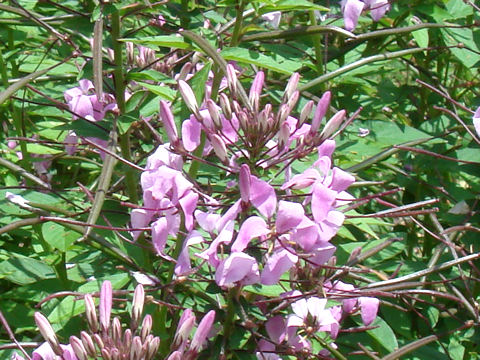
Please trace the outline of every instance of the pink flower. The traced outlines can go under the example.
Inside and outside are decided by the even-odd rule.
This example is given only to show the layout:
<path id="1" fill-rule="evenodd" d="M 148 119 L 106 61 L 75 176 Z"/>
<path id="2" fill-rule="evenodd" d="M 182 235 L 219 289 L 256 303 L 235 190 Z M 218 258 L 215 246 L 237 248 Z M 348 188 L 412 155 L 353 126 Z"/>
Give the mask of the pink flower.
<path id="1" fill-rule="evenodd" d="M 218 286 L 232 287 L 236 285 L 248 285 L 258 283 L 260 280 L 258 265 L 254 258 L 242 252 L 233 252 L 232 254 L 221 262 L 218 267 L 215 274 L 215 280 Z"/>
<path id="2" fill-rule="evenodd" d="M 473 124 L 476 132 L 479 137 L 480 137 L 480 106 L 475 112 L 473 116 Z"/>

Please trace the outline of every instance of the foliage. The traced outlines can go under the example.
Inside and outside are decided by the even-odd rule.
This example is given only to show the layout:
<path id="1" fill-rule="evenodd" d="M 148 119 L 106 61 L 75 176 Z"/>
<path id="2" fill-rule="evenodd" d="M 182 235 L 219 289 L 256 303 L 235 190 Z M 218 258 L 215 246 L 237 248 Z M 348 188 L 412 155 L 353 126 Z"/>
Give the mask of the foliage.
<path id="1" fill-rule="evenodd" d="M 338 336 L 330 328 L 295 326 L 296 335 L 311 342 L 300 350 L 286 340 L 274 344 L 274 351 L 285 358 L 390 359 L 468 359 L 478 357 L 478 249 L 479 137 L 471 121 L 478 102 L 479 7 L 471 1 L 390 1 L 390 10 L 377 19 L 374 1 L 352 0 L 364 6 L 354 29 L 346 25 L 339 1 L 168 1 L 152 2 L 36 1 L 14 0 L 0 4 L 0 74 L 1 78 L 0 237 L 0 358 L 8 358 L 19 351 L 12 337 L 29 353 L 42 343 L 34 322 L 35 311 L 45 314 L 63 344 L 86 328 L 84 294 L 97 292 L 107 279 L 114 288 L 114 314 L 124 319 L 131 306 L 117 298 L 130 298 L 137 283 L 143 284 L 147 295 L 145 309 L 153 318 L 152 333 L 161 339 L 157 358 L 166 358 L 174 347 L 177 325 L 186 308 L 200 319 L 215 311 L 215 322 L 199 358 L 255 359 L 261 341 L 273 341 L 268 330 L 268 320 L 293 317 L 297 312 L 290 306 L 300 299 L 326 299 L 325 309 L 343 308 Z M 316 190 L 286 185 L 294 177 L 318 165 L 317 148 L 334 137 L 336 144 L 332 165 L 356 176 L 348 190 L 355 200 L 328 210 L 341 210 L 346 219 L 330 243 L 336 247 L 335 255 L 317 267 L 308 267 L 308 245 L 291 245 L 300 260 L 272 284 L 220 280 L 214 275 L 219 268 L 195 255 L 207 250 L 222 229 L 207 230 L 170 187 L 161 194 L 178 210 L 172 215 L 157 209 L 149 219 L 133 217 L 148 210 L 144 174 L 160 169 L 162 174 L 172 170 L 152 165 L 161 146 L 182 161 L 175 174 L 196 210 L 221 216 L 239 201 L 240 206 L 230 237 L 238 237 L 243 223 L 253 218 L 254 230 L 267 229 L 246 247 L 247 256 L 259 264 L 262 272 L 277 246 L 279 205 L 270 213 L 242 190 L 241 180 L 262 185 L 260 192 L 273 190 L 276 199 L 302 205 L 309 220 L 319 222 L 315 204 L 303 200 Z M 297 137 L 301 124 L 280 132 L 282 123 L 261 127 L 261 111 L 271 104 L 273 119 L 282 118 L 282 110 L 298 120 L 311 99 L 320 109 L 328 92 L 332 95 L 326 106 L 326 118 L 339 120 Z M 237 126 L 234 141 L 217 127 L 195 124 L 216 111 L 233 124 L 227 108 L 236 113 L 256 114 Z M 365 320 L 364 298 L 381 300 L 377 318 L 371 323 Z M 155 236 L 158 218 L 177 217 L 164 241 Z M 177 270 L 183 248 L 192 262 L 189 271 Z M 227 242 L 216 254 L 222 259 L 237 253 Z M 198 127 L 198 139 L 186 146 L 188 128 Z M 193 228 L 204 241 L 185 246 Z M 340 290 L 331 284 L 335 280 L 352 285 L 353 290 Z M 259 83 L 259 73 L 266 76 L 262 91 L 248 92 Z M 290 80 L 299 91 L 298 102 L 286 87 Z M 346 309 L 349 296 L 357 301 L 349 313 Z M 315 117 L 308 116 L 305 124 L 314 127 Z M 342 201 L 343 188 L 332 201 Z M 317 316 L 307 312 L 305 324 Z M 207 111 L 207 98 L 215 105 Z M 298 231 L 292 226 L 284 235 Z"/>

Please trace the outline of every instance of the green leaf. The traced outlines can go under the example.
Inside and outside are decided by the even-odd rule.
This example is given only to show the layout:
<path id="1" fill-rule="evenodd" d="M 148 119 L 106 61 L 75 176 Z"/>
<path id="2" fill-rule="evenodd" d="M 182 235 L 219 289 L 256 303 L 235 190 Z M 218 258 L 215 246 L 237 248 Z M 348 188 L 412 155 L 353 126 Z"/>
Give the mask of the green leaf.
<path id="1" fill-rule="evenodd" d="M 0 263 L 0 278 L 4 278 L 16 284 L 23 285 L 31 284 L 44 279 L 55 278 L 55 274 L 51 267 L 47 265 L 43 262 L 35 259 L 12 253 L 11 258 Z"/>
<path id="2" fill-rule="evenodd" d="M 149 90 L 153 93 L 157 95 L 161 98 L 166 100 L 173 101 L 176 96 L 176 91 L 175 91 L 168 87 L 164 86 L 154 85 L 142 82 L 137 83 Z"/>
<path id="3" fill-rule="evenodd" d="M 206 85 L 211 67 L 211 62 L 207 62 L 203 67 L 203 68 L 199 71 L 188 81 L 195 95 L 198 104 L 202 104 L 205 94 L 206 89 Z"/>
<path id="4" fill-rule="evenodd" d="M 274 4 L 265 6 L 261 8 L 261 14 L 273 11 L 291 11 L 306 10 L 310 10 L 329 11 L 329 8 L 319 5 L 318 5 L 306 0 L 282 0 L 277 2 Z"/>
<path id="5" fill-rule="evenodd" d="M 237 61 L 241 63 L 251 64 L 278 72 L 290 75 L 302 66 L 299 62 L 292 61 L 278 55 L 273 54 L 268 56 L 255 51 L 246 49 L 245 48 L 232 47 L 223 50 L 220 55 L 226 60 Z"/>
<path id="6" fill-rule="evenodd" d="M 54 248 L 58 249 L 62 252 L 66 252 L 75 241 L 83 235 L 76 232 L 54 222 L 47 222 L 42 225 L 42 234 L 46 242 Z"/>
<path id="7" fill-rule="evenodd" d="M 446 46 L 454 46 L 450 50 L 461 63 L 468 68 L 472 68 L 479 60 L 478 54 L 480 50 L 474 40 L 474 34 L 472 30 L 468 28 L 442 28 L 441 30 Z M 461 43 L 463 47 L 458 47 Z"/>
<path id="8" fill-rule="evenodd" d="M 385 349 L 390 353 L 398 349 L 398 343 L 395 334 L 392 329 L 384 320 L 377 316 L 376 320 L 369 326 L 377 327 L 368 331 L 367 329 L 367 334 L 373 338 L 376 341 Z"/>

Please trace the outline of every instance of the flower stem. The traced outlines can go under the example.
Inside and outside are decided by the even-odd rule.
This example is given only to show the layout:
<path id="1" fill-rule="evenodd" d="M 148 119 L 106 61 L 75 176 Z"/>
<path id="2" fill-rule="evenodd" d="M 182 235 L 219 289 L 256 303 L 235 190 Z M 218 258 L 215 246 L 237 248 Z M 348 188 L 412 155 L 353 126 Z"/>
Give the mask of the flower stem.
<path id="1" fill-rule="evenodd" d="M 243 14 L 246 4 L 246 2 L 242 0 L 238 0 L 240 1 L 237 1 L 236 10 L 236 17 L 235 24 L 231 40 L 231 46 L 234 47 L 238 45 L 239 40 L 243 22 Z"/>
<path id="2" fill-rule="evenodd" d="M 323 54 L 322 49 L 321 38 L 319 34 L 314 34 L 313 36 L 312 34 L 312 39 L 314 46 L 316 60 L 315 64 L 316 66 L 318 75 L 322 75 L 323 73 Z M 312 26 L 317 26 L 314 10 L 310 10 L 309 12 L 309 16 L 310 22 Z"/>

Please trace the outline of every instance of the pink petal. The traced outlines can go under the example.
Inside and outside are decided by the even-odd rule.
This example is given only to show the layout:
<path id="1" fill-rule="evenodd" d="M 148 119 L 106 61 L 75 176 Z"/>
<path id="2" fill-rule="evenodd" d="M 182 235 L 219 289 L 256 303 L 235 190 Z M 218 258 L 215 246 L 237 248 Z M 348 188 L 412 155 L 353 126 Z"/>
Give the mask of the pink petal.
<path id="1" fill-rule="evenodd" d="M 132 228 L 142 228 L 146 227 L 149 223 L 151 219 L 151 217 L 150 213 L 143 209 L 134 209 L 131 213 L 131 224 Z M 143 231 L 139 230 L 135 230 L 131 232 L 132 235 L 134 240 L 137 240 L 140 235 Z"/>
<path id="2" fill-rule="evenodd" d="M 194 230 L 188 236 L 185 240 L 183 246 L 182 250 L 175 266 L 175 274 L 178 276 L 188 273 L 191 269 L 189 249 L 189 246 L 201 243 L 203 242 L 203 238 L 199 232 Z"/>
<path id="3" fill-rule="evenodd" d="M 198 210 L 196 211 L 195 212 L 195 218 L 202 229 L 208 232 L 209 233 L 213 233 L 217 228 L 218 222 L 220 219 L 220 215 L 218 214 L 210 213 L 206 213 L 199 210 Z"/>
<path id="4" fill-rule="evenodd" d="M 311 250 L 317 241 L 318 237 L 319 230 L 319 226 L 305 216 L 302 221 L 296 228 L 295 231 L 291 236 L 291 240 L 296 242 L 307 252 Z"/>
<path id="5" fill-rule="evenodd" d="M 269 337 L 274 343 L 279 344 L 285 339 L 286 333 L 286 324 L 285 320 L 283 316 L 278 315 L 269 319 L 265 325 L 267 333 Z"/>
<path id="6" fill-rule="evenodd" d="M 239 185 L 241 198 L 244 203 L 248 203 L 250 199 L 251 180 L 251 176 L 250 169 L 247 164 L 242 164 L 240 169 L 239 178 Z"/>
<path id="7" fill-rule="evenodd" d="M 215 316 L 215 310 L 210 310 L 202 319 L 200 322 L 190 345 L 190 350 L 198 353 L 201 349 L 206 340 L 209 333 L 212 327 Z"/>
<path id="8" fill-rule="evenodd" d="M 332 154 L 335 149 L 336 145 L 336 144 L 335 140 L 329 139 L 327 140 L 326 140 L 317 148 L 318 152 L 319 158 L 323 156 L 331 157 Z"/>
<path id="9" fill-rule="evenodd" d="M 188 151 L 193 151 L 200 145 L 201 135 L 201 125 L 192 115 L 189 120 L 185 120 L 182 124 L 182 139 L 184 147 Z"/>
<path id="10" fill-rule="evenodd" d="M 359 0 L 347 0 L 343 9 L 344 20 L 345 24 L 345 29 L 349 31 L 354 30 L 357 25 L 359 17 L 364 7 L 364 3 Z"/>
<path id="11" fill-rule="evenodd" d="M 193 192 L 194 191 L 190 191 L 187 195 L 183 196 L 179 201 L 181 207 L 185 216 L 185 227 L 187 231 L 191 231 L 193 228 L 193 213 L 196 209 L 197 203 L 199 196 L 198 194 Z"/>
<path id="12" fill-rule="evenodd" d="M 234 286 L 234 283 L 239 282 L 243 285 L 253 284 L 258 282 L 260 279 L 257 262 L 253 257 L 241 252 L 234 252 L 229 257 L 222 261 L 216 271 L 215 278 L 216 283 L 220 286 Z"/>
<path id="13" fill-rule="evenodd" d="M 475 112 L 473 117 L 473 121 L 474 127 L 478 136 L 480 137 L 480 106 Z"/>
<path id="14" fill-rule="evenodd" d="M 355 182 L 355 177 L 352 175 L 336 167 L 334 167 L 332 173 L 332 181 L 329 187 L 333 190 L 340 192 L 345 190 L 351 185 Z"/>
<path id="15" fill-rule="evenodd" d="M 273 285 L 277 283 L 282 275 L 284 273 L 290 269 L 298 260 L 298 256 L 287 250 L 288 249 L 281 248 L 279 251 L 275 251 L 272 255 L 267 258 L 263 271 L 261 275 L 261 283 L 265 285 Z"/>
<path id="16" fill-rule="evenodd" d="M 238 234 L 236 239 L 231 248 L 231 252 L 240 252 L 244 250 L 248 245 L 251 239 L 264 235 L 268 234 L 269 230 L 265 221 L 261 218 L 257 216 L 252 216 L 245 220 L 241 226 Z"/>
<path id="17" fill-rule="evenodd" d="M 266 182 L 261 180 L 254 176 L 251 176 L 251 180 L 250 199 L 251 203 L 255 206 L 262 215 L 266 217 L 271 218 L 275 211 L 277 203 L 276 195 L 273 187 Z"/>
<path id="18" fill-rule="evenodd" d="M 313 187 L 311 207 L 313 216 L 316 222 L 318 223 L 322 221 L 326 218 L 328 213 L 331 209 L 336 197 L 337 192 L 328 188 L 324 185 L 318 182 L 316 182 Z"/>
<path id="19" fill-rule="evenodd" d="M 361 317 L 364 324 L 366 326 L 370 325 L 375 319 L 376 318 L 380 302 L 377 298 L 369 297 L 360 297 L 359 296 L 358 301 L 361 311 Z"/>
<path id="20" fill-rule="evenodd" d="M 316 134 L 325 115 L 329 107 L 331 96 L 331 92 L 327 90 L 322 96 L 317 105 L 314 116 L 312 120 L 312 124 L 310 130 L 310 134 L 314 135 L 315 134 Z"/>
<path id="21" fill-rule="evenodd" d="M 154 247 L 158 254 L 162 254 L 165 247 L 169 231 L 169 229 L 166 217 L 161 217 L 152 224 L 152 239 Z"/>
<path id="22" fill-rule="evenodd" d="M 375 1 L 370 1 L 371 16 L 374 21 L 379 21 L 385 14 L 390 8 L 390 5 L 388 0 L 373 0 Z"/>
<path id="23" fill-rule="evenodd" d="M 104 331 L 107 332 L 110 327 L 110 318 L 112 307 L 112 285 L 110 281 L 107 280 L 103 282 L 100 293 L 99 314 L 100 322 Z"/>
<path id="24" fill-rule="evenodd" d="M 304 211 L 303 207 L 300 203 L 296 203 L 284 201 L 280 201 L 278 207 L 276 223 L 276 233 L 283 233 L 295 227 L 300 224 L 303 219 L 304 215 Z"/>
<path id="25" fill-rule="evenodd" d="M 315 247 L 311 252 L 313 256 L 309 257 L 309 261 L 310 261 L 315 265 L 320 266 L 326 263 L 333 255 L 335 253 L 336 247 L 327 242 L 317 242 Z"/>

